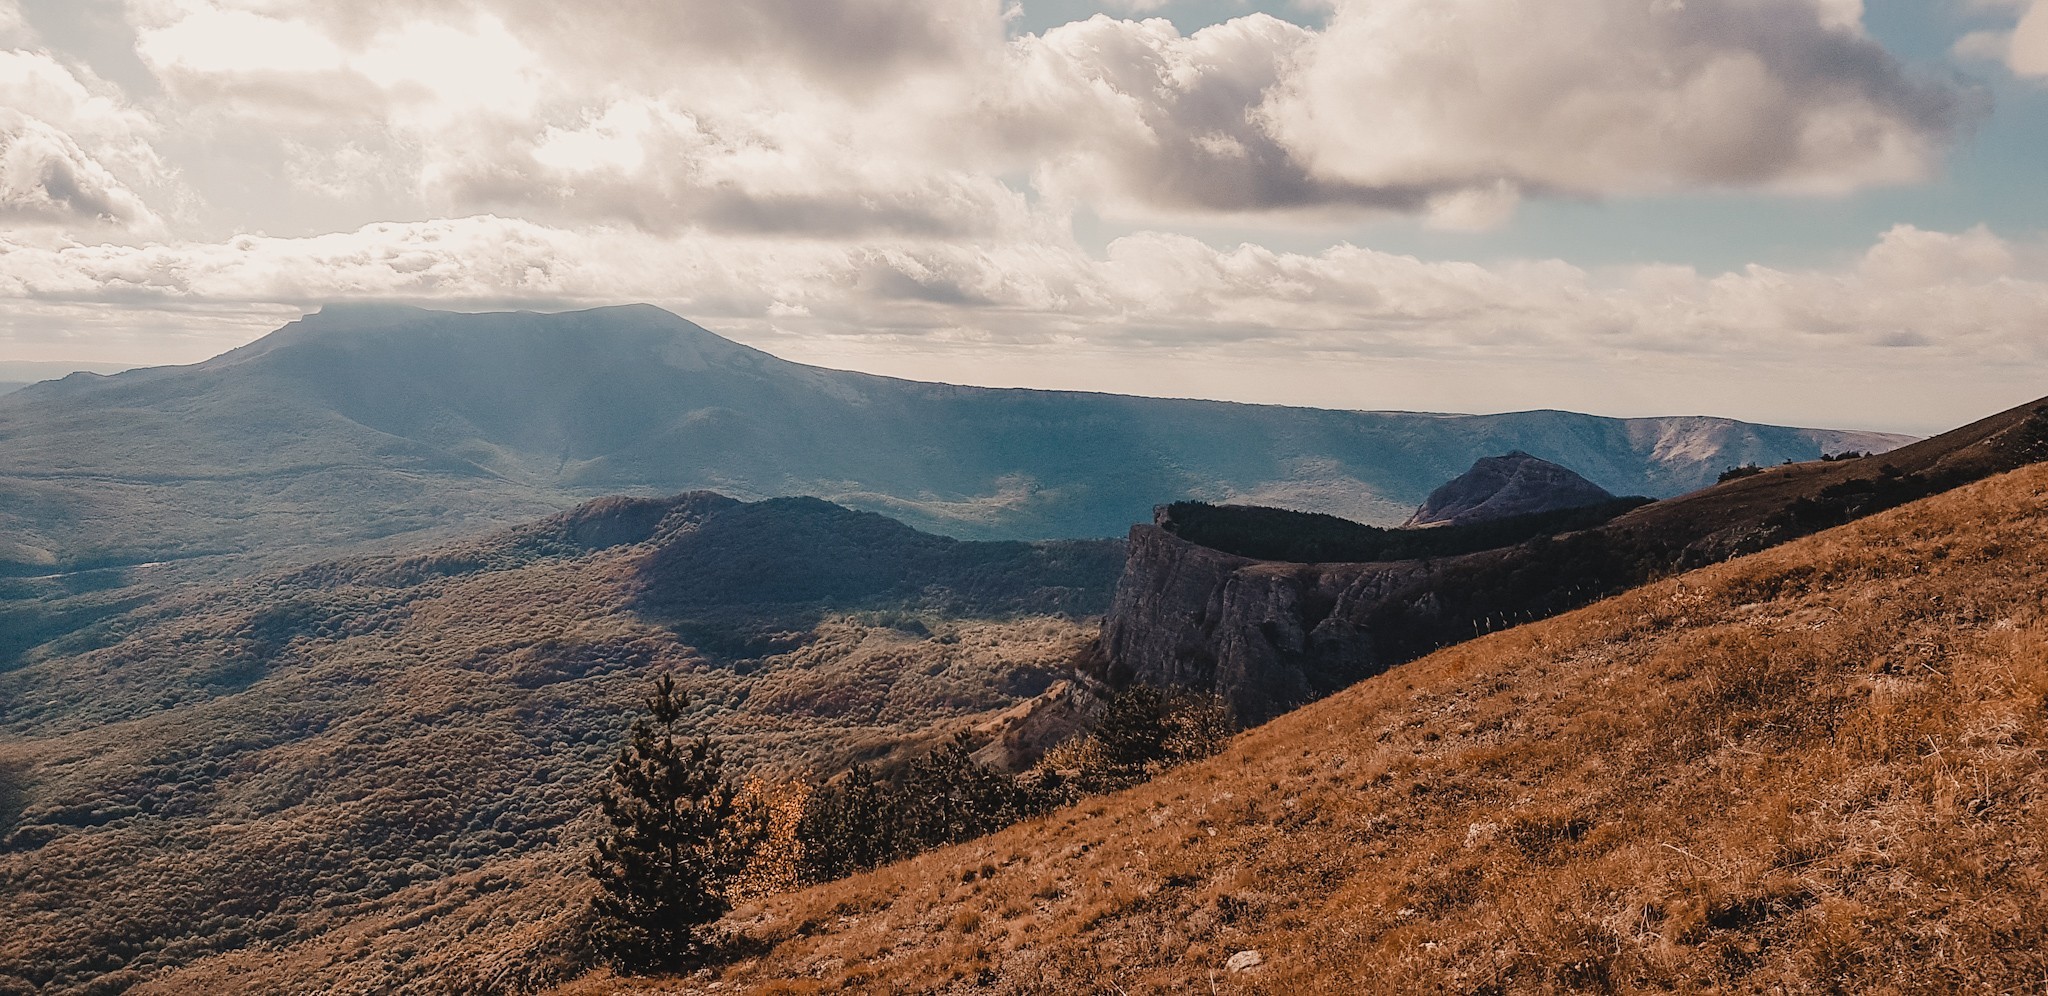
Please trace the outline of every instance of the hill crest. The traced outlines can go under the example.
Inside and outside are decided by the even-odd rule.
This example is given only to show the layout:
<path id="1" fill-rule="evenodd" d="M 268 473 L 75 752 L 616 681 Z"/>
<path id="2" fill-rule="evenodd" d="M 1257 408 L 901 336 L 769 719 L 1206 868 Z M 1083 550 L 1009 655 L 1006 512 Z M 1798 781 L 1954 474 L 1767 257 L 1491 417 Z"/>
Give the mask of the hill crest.
<path id="1" fill-rule="evenodd" d="M 1404 525 L 1410 527 L 1468 524 L 1596 505 L 1617 497 L 1566 467 L 1515 449 L 1501 456 L 1480 458 L 1467 472 L 1434 489 Z"/>

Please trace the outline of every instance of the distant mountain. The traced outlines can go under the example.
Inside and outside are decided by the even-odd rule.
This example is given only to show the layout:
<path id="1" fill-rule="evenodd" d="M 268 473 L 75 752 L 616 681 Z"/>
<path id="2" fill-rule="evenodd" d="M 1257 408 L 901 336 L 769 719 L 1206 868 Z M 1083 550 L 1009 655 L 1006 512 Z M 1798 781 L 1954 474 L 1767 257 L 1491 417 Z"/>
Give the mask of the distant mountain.
<path id="1" fill-rule="evenodd" d="M 116 372 L 129 368 L 125 365 L 100 363 L 85 361 L 34 361 L 0 360 L 0 395 L 8 394 L 37 382 L 60 378 L 79 371 L 89 371 L 102 374 Z"/>
<path id="2" fill-rule="evenodd" d="M 1348 412 L 1080 393 L 955 387 L 802 366 L 723 339 L 662 310 L 639 305 L 565 314 L 452 314 L 383 306 L 331 307 L 203 364 L 102 375 L 79 373 L 0 397 L 0 569 L 20 574 L 230 554 L 299 558 L 521 522 L 600 494 L 711 489 L 749 499 L 803 493 L 890 515 L 922 528 L 972 539 L 1118 535 L 1162 500 L 1244 501 L 1329 512 L 1384 525 L 1400 521 L 1435 486 L 1486 455 L 1516 449 L 1571 466 L 1610 491 L 1665 496 L 1703 486 L 1729 465 L 1814 458 L 1824 451 L 1890 449 L 1904 437 L 1752 425 L 1718 418 L 1609 419 L 1552 411 L 1489 416 Z"/>
<path id="3" fill-rule="evenodd" d="M 1411 527 L 1472 524 L 1520 516 L 1598 505 L 1613 500 L 1616 496 L 1569 469 L 1516 450 L 1502 456 L 1481 458 L 1471 469 L 1434 490 L 1404 525 Z"/>

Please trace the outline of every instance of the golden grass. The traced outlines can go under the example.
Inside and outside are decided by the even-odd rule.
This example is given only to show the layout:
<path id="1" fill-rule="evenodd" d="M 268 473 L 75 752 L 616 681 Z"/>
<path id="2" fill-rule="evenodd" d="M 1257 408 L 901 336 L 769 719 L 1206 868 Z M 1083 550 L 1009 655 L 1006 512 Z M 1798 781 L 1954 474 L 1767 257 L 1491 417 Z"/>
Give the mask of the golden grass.
<path id="1" fill-rule="evenodd" d="M 1725 992 L 2008 993 L 2048 991 L 2048 467 L 2033 467 L 1760 554 L 1646 587 L 1587 609 L 1440 652 L 1242 735 L 1226 753 L 1135 789 L 854 879 L 751 904 L 732 916 L 760 953 L 684 980 L 585 979 L 557 990 L 563 996 L 618 992 L 1365 993 Z M 1225 962 L 1246 949 L 1261 952 L 1262 965 L 1234 973 Z"/>

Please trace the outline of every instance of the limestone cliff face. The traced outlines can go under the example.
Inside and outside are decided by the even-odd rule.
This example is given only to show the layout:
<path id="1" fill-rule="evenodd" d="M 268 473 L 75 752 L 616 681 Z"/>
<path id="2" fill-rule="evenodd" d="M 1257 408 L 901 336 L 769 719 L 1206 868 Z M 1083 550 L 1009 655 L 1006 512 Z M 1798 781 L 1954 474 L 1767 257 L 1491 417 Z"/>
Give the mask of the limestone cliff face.
<path id="1" fill-rule="evenodd" d="M 1370 614 L 1398 592 L 1409 589 L 1428 572 L 1420 563 L 1299 565 L 1254 561 L 1188 543 L 1159 525 L 1140 525 L 1131 531 L 1126 567 L 1104 627 L 1103 646 L 1112 679 L 1217 692 L 1228 703 L 1241 723 L 1257 723 L 1386 669 L 1365 626 Z"/>

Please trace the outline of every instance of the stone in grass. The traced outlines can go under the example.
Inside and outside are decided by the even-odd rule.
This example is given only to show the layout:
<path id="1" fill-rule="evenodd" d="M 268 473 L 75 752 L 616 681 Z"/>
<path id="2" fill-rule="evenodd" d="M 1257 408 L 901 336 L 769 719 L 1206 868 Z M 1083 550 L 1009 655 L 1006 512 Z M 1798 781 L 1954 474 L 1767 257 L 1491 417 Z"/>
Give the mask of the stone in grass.
<path id="1" fill-rule="evenodd" d="M 1260 966 L 1263 962 L 1263 956 L 1256 950 L 1246 949 L 1233 954 L 1226 962 L 1225 967 L 1232 972 L 1247 972 Z"/>

